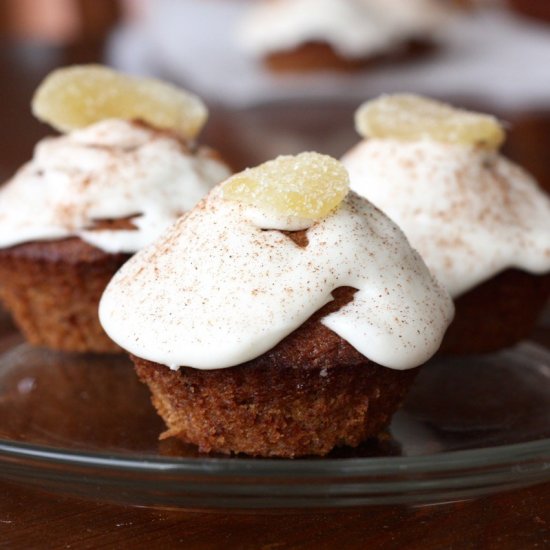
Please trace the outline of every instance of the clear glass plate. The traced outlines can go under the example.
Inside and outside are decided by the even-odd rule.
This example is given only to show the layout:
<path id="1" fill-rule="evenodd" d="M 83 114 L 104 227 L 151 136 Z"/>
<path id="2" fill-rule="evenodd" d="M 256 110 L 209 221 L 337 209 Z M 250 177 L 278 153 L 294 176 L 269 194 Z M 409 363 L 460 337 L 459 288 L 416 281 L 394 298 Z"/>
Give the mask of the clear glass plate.
<path id="1" fill-rule="evenodd" d="M 266 508 L 333 507 L 397 503 L 434 503 L 462 500 L 499 491 L 526 486 L 550 479 L 550 351 L 532 342 L 525 342 L 513 349 L 485 357 L 435 360 L 424 367 L 402 409 L 396 414 L 387 434 L 356 449 L 339 449 L 327 458 L 281 460 L 199 455 L 195 449 L 172 440 L 160 441 L 156 438 L 163 428 L 149 401 L 148 390 L 138 382 L 128 359 L 123 356 L 81 356 L 56 353 L 28 346 L 12 331 L 0 338 L 0 477 L 72 495 L 137 505 L 177 508 Z"/>

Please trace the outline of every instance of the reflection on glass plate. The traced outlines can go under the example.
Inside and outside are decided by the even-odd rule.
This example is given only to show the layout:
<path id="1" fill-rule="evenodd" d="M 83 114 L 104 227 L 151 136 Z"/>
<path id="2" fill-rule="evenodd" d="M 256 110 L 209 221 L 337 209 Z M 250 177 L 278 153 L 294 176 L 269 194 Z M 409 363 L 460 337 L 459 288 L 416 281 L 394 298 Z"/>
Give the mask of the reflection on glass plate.
<path id="1" fill-rule="evenodd" d="M 200 455 L 194 448 L 173 440 L 157 441 L 163 426 L 149 402 L 148 390 L 138 382 L 129 361 L 123 356 L 83 356 L 62 354 L 29 347 L 13 334 L 0 339 L 0 475 L 8 479 L 70 494 L 140 505 L 189 508 L 318 507 L 394 503 L 429 503 L 458 500 L 550 479 L 550 352 L 528 341 L 514 349 L 490 356 L 436 360 L 424 367 L 402 409 L 395 416 L 388 433 L 355 449 L 340 449 L 323 459 L 273 460 Z"/>

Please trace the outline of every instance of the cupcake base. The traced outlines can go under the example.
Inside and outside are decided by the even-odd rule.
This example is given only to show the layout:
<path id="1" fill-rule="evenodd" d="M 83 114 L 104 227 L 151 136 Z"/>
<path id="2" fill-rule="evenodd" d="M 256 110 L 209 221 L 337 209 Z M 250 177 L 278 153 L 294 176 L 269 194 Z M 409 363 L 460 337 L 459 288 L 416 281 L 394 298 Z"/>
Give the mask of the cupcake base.
<path id="1" fill-rule="evenodd" d="M 308 455 L 325 455 L 338 445 L 356 446 L 367 438 L 378 435 L 389 423 L 393 414 L 402 401 L 419 370 L 398 371 L 374 364 L 319 322 L 320 318 L 337 309 L 352 298 L 354 290 L 344 288 L 336 290 L 334 300 L 270 351 L 251 361 L 231 368 L 207 371 L 183 367 L 178 371 L 172 371 L 165 366 L 132 356 L 139 377 L 151 390 L 153 403 L 169 429 L 160 438 L 173 436 L 198 446 L 202 452 L 241 453 L 257 456 L 294 457 Z"/>
<path id="2" fill-rule="evenodd" d="M 100 298 L 107 284 L 115 273 L 130 256 L 123 254 L 108 254 L 76 238 L 70 238 L 65 240 L 28 243 L 0 250 L 0 297 L 13 316 L 16 323 L 28 341 L 32 344 L 63 351 L 82 352 L 121 352 L 120 348 L 106 335 L 100 325 L 97 311 Z"/>
<path id="3" fill-rule="evenodd" d="M 323 71 L 330 71 L 353 72 L 385 62 L 394 62 L 408 60 L 423 56 L 434 49 L 434 45 L 428 41 L 412 40 L 396 49 L 383 54 L 377 54 L 358 58 L 344 57 L 333 49 L 327 42 L 308 42 L 292 50 L 272 53 L 265 57 L 264 62 L 271 71 L 280 73 L 289 72 L 293 73 Z"/>
<path id="4" fill-rule="evenodd" d="M 532 331 L 550 295 L 550 274 L 539 276 L 514 269 L 509 269 L 461 296 L 455 302 L 455 318 L 444 337 L 440 353 L 445 354 L 474 354 L 487 353 L 511 346 L 528 337 Z"/>

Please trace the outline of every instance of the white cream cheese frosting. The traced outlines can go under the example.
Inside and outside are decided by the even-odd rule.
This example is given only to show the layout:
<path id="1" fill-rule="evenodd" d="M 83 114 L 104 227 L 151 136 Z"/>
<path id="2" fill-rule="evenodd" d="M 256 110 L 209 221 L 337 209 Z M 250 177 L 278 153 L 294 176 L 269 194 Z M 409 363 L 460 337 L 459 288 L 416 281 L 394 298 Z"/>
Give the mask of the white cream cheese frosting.
<path id="1" fill-rule="evenodd" d="M 37 144 L 32 160 L 22 167 L 10 181 L 0 188 L 0 247 L 4 248 L 30 241 L 53 240 L 75 236 L 109 253 L 133 253 L 152 242 L 181 215 L 192 208 L 213 187 L 229 175 L 229 169 L 205 150 L 190 152 L 182 142 L 169 135 L 129 121 L 109 119 L 59 137 L 46 138 Z M 121 230 L 93 229 L 95 223 L 107 219 L 121 219 L 131 217 L 135 229 Z"/>
<path id="2" fill-rule="evenodd" d="M 321 41 L 329 44 L 343 56 L 354 58 L 375 55 L 397 47 L 411 39 L 420 38 L 432 39 L 454 12 L 435 0 L 273 0 L 257 2 L 250 10 L 239 27 L 238 40 L 244 51 L 256 56 L 264 56 L 270 53 L 291 50 L 305 43 Z"/>
<path id="3" fill-rule="evenodd" d="M 277 216 L 271 222 L 266 211 L 259 217 L 255 207 L 222 198 L 219 186 L 192 211 L 170 228 L 159 240 L 130 259 L 109 284 L 100 303 L 100 320 L 107 334 L 122 347 L 135 355 L 176 369 L 183 366 L 205 369 L 227 368 L 251 360 L 268 351 L 332 299 L 331 292 L 337 287 L 350 286 L 357 289 L 353 301 L 321 321 L 372 361 L 394 369 L 408 369 L 422 364 L 436 352 L 453 314 L 453 305 L 446 291 L 436 282 L 397 226 L 367 201 L 352 193 L 328 216 L 310 225 L 307 231 L 308 245 L 301 248 L 279 230 L 266 230 L 263 225 L 284 230 L 296 228 L 296 221 Z"/>
<path id="4" fill-rule="evenodd" d="M 440 143 L 429 139 L 413 142 L 407 142 L 390 139 L 368 139 L 361 142 L 343 157 L 342 161 L 350 175 L 351 189 L 371 201 L 397 223 L 406 234 L 412 246 L 417 249 L 432 272 L 455 298 L 507 268 L 517 268 L 536 274 L 550 272 L 550 199 L 537 185 L 533 178 L 518 166 L 494 151 L 464 145 Z"/>

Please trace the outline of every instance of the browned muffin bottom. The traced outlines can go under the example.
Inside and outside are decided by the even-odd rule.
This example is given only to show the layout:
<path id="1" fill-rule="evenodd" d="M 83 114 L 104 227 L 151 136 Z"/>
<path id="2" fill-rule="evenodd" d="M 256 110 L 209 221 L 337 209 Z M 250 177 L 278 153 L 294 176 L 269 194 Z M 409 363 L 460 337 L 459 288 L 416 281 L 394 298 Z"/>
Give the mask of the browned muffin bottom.
<path id="1" fill-rule="evenodd" d="M 444 337 L 440 353 L 447 354 L 464 354 L 487 353 L 511 346 L 526 338 L 532 331 L 538 318 L 542 312 L 550 294 L 550 274 L 538 276 L 515 269 L 510 269 L 505 271 L 461 296 L 455 302 L 455 318 Z"/>
<path id="2" fill-rule="evenodd" d="M 120 352 L 120 348 L 106 335 L 100 325 L 97 311 L 100 298 L 108 282 L 130 256 L 126 254 L 110 254 L 92 246 L 78 238 L 69 238 L 61 240 L 27 243 L 0 250 L 0 297 L 12 314 L 18 326 L 30 343 L 59 350 L 81 352 Z"/>
<path id="3" fill-rule="evenodd" d="M 185 367 L 173 372 L 165 366 L 132 356 L 139 377 L 151 390 L 153 403 L 169 429 L 160 438 L 173 436 L 198 446 L 202 452 L 243 453 L 250 455 L 290 457 L 326 454 L 335 447 L 345 445 L 356 446 L 367 438 L 378 435 L 390 421 L 391 417 L 402 401 L 418 370 L 399 371 L 383 367 L 368 360 L 344 340 L 320 323 L 320 319 L 351 300 L 355 289 L 344 287 L 334 291 L 334 299 L 270 351 L 253 360 L 231 368 L 214 370 L 202 370 Z"/>
<path id="4" fill-rule="evenodd" d="M 548 137 L 550 133 L 550 110 L 541 110 L 518 114 L 512 119 L 510 131 L 503 146 L 505 155 L 527 169 L 530 174 L 534 177 L 538 184 L 546 193 L 550 193 L 550 164 L 548 160 Z"/>
<path id="5" fill-rule="evenodd" d="M 435 48 L 432 42 L 419 40 L 410 40 L 405 44 L 393 50 L 383 54 L 370 55 L 366 57 L 358 58 L 345 57 L 334 50 L 327 42 L 308 42 L 292 50 L 271 53 L 265 57 L 264 62 L 269 69 L 275 72 L 308 72 L 328 70 L 347 72 L 355 72 L 385 62 L 396 62 L 414 59 L 429 53 Z"/>

